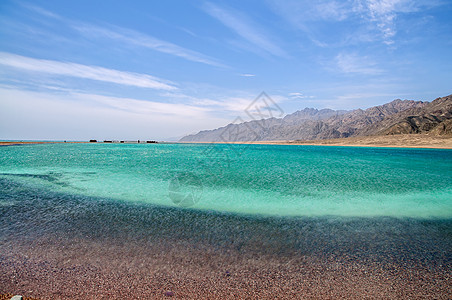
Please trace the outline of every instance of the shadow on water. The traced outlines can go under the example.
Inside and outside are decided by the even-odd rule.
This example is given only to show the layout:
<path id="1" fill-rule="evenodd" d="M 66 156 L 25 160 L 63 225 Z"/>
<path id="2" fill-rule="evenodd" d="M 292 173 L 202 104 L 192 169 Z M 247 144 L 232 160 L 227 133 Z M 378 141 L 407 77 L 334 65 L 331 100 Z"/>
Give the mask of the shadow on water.
<path id="1" fill-rule="evenodd" d="M 47 174 L 39 174 L 19 173 L 0 173 L 0 176 L 7 176 L 23 178 L 29 178 L 43 180 L 53 184 L 66 187 L 66 186 L 70 186 L 67 183 L 61 182 L 62 174 L 60 173 L 50 172 Z"/>
<path id="2" fill-rule="evenodd" d="M 366 218 L 325 216 L 326 217 L 275 217 L 253 216 L 157 206 L 144 204 L 130 204 L 103 198 L 97 198 L 51 192 L 15 182 L 9 179 L 0 178 L 0 242 L 15 239 L 25 241 L 32 241 L 47 234 L 76 239 L 85 239 L 99 241 L 119 241 L 136 244 L 164 244 L 170 246 L 177 244 L 189 244 L 195 247 L 206 245 L 220 251 L 231 250 L 246 254 L 286 257 L 314 256 L 319 257 L 337 257 L 346 256 L 359 261 L 386 263 L 394 263 L 430 267 L 450 265 L 452 244 L 452 220 L 395 218 L 383 217 Z M 49 180 L 56 180 L 50 175 L 32 175 Z M 18 176 L 28 176 L 28 174 L 18 174 Z"/>

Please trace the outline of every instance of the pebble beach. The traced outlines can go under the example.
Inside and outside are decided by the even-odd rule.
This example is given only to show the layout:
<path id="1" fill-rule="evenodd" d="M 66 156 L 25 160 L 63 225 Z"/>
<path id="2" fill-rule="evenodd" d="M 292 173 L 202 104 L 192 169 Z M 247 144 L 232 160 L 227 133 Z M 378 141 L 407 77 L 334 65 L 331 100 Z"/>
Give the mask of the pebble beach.
<path id="1" fill-rule="evenodd" d="M 327 218 L 295 219 L 240 217 L 225 214 L 194 212 L 187 213 L 179 210 L 145 206 L 131 206 L 106 203 L 93 205 L 78 199 L 63 199 L 56 195 L 50 200 L 55 208 L 43 207 L 32 211 L 25 206 L 19 207 L 11 206 L 8 215 L 1 215 L 3 221 L 0 249 L 0 294 L 13 293 L 37 299 L 159 299 L 170 297 L 181 299 L 292 299 L 296 298 L 315 299 L 359 299 L 363 298 L 448 299 L 452 296 L 450 254 L 450 232 L 444 231 L 451 226 L 450 221 L 421 222 L 386 218 L 372 220 Z"/>

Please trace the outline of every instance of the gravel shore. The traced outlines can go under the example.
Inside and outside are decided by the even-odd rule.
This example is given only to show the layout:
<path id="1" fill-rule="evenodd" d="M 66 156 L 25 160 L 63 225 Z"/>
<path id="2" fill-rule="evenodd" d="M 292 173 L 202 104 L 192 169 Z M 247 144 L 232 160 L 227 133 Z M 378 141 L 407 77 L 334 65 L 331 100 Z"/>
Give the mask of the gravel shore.
<path id="1" fill-rule="evenodd" d="M 337 217 L 301 218 L 285 218 L 258 216 L 248 216 L 115 202 L 109 200 L 53 193 L 14 186 L 9 182 L 0 180 L 6 205 L 0 206 L 0 294 L 18 294 L 39 299 L 159 299 L 173 297 L 179 299 L 298 299 L 360 299 L 364 298 L 431 299 L 452 299 L 451 235 L 452 221 L 387 218 L 343 218 Z M 10 195 L 8 188 L 16 192 Z"/>
<path id="2" fill-rule="evenodd" d="M 44 299 L 153 299 L 173 296 L 180 299 L 223 298 L 272 299 L 276 298 L 293 299 L 297 298 L 320 299 L 361 299 L 367 297 L 377 298 L 406 299 L 448 299 L 452 296 L 450 276 L 450 267 L 432 269 L 407 267 L 399 264 L 381 266 L 375 263 L 362 263 L 350 256 L 318 258 L 310 256 L 297 258 L 248 255 L 235 251 L 223 253 L 210 248 L 198 249 L 178 245 L 171 247 L 154 246 L 150 247 L 140 247 L 119 243 L 68 240 L 64 241 L 38 239 L 33 244 L 15 245 L 9 252 L 2 252 L 0 263 L 0 279 L 1 285 L 0 292 L 11 291 L 18 294 Z"/>

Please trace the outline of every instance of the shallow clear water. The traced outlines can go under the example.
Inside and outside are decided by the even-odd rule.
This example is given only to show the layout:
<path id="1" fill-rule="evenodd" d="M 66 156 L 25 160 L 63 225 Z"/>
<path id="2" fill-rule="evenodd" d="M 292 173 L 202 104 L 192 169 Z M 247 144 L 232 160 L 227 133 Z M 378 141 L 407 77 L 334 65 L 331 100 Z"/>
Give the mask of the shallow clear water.
<path id="1" fill-rule="evenodd" d="M 187 209 L 222 211 L 244 214 L 256 214 L 286 216 L 348 216 L 357 217 L 380 216 L 430 218 L 452 218 L 452 150 L 376 148 L 306 146 L 175 144 L 40 144 L 34 145 L 0 147 L 0 177 L 10 182 L 53 192 L 111 199 L 127 203 L 147 203 L 164 206 L 183 207 Z M 4 199 L 0 206 L 15 205 Z"/>

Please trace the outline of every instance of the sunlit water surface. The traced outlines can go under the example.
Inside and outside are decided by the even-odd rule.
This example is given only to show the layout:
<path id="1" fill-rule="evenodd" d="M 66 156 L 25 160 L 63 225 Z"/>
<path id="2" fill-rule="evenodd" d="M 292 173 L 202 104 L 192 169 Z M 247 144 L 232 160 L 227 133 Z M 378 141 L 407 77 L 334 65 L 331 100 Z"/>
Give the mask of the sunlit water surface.
<path id="1" fill-rule="evenodd" d="M 175 144 L 71 144 L 67 143 L 0 147 L 0 178 L 14 186 L 35 188 L 40 191 L 90 197 L 94 199 L 106 198 L 123 203 L 151 204 L 166 207 L 181 207 L 188 210 L 203 210 L 251 215 L 295 216 L 318 217 L 324 216 L 371 217 L 452 218 L 452 150 L 307 146 Z M 14 205 L 18 198 L 3 197 L 0 206 Z M 7 192 L 14 193 L 14 187 Z"/>

